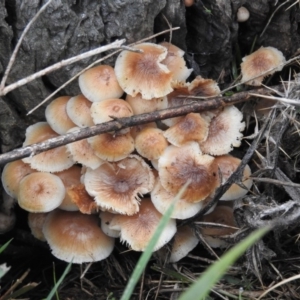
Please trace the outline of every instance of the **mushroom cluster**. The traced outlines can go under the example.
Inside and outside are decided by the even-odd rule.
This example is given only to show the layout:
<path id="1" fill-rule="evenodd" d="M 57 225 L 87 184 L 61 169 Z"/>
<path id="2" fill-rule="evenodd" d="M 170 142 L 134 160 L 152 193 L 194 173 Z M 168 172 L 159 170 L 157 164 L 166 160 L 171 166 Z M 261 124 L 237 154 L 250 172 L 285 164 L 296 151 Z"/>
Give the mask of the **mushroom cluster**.
<path id="1" fill-rule="evenodd" d="M 242 113 L 234 106 L 229 106 L 224 109 L 200 113 L 190 113 L 185 116 L 164 120 L 162 124 L 151 123 L 119 131 L 102 134 L 50 150 L 6 165 L 2 174 L 2 183 L 7 193 L 18 201 L 19 205 L 29 212 L 29 225 L 34 236 L 49 243 L 54 255 L 60 259 L 77 263 L 97 261 L 106 258 L 114 248 L 114 239 L 119 238 L 135 251 L 144 251 L 161 218 L 180 189 L 186 182 L 190 182 L 181 199 L 177 202 L 171 218 L 156 244 L 155 250 L 160 249 L 174 237 L 174 250 L 171 261 L 176 261 L 182 257 L 175 245 L 190 233 L 188 244 L 194 247 L 197 243 L 191 231 L 185 227 L 177 232 L 176 221 L 192 217 L 212 198 L 217 187 L 223 184 L 236 169 L 241 161 L 227 154 L 235 147 L 239 147 L 245 125 Z M 79 84 L 82 94 L 74 97 L 65 96 L 57 98 L 47 106 L 45 115 L 47 122 L 39 122 L 27 128 L 24 146 L 35 143 L 89 126 L 124 117 L 182 105 L 186 103 L 184 96 L 195 95 L 207 97 L 220 95 L 220 89 L 215 81 L 198 76 L 191 82 L 185 82 L 193 70 L 188 69 L 183 58 L 184 51 L 169 43 L 156 44 L 144 43 L 134 47 L 142 53 L 122 51 L 116 60 L 115 68 L 103 65 L 88 70 L 79 77 Z M 233 200 L 244 196 L 251 187 L 250 168 L 246 167 L 241 185 L 234 184 L 223 196 L 221 200 Z"/>

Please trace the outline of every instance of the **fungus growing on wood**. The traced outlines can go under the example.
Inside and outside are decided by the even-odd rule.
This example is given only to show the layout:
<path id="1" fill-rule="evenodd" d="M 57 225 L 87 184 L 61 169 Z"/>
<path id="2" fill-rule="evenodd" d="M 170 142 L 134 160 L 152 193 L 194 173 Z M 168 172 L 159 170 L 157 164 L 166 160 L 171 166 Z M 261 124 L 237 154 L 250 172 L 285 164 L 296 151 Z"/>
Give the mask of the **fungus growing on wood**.
<path id="1" fill-rule="evenodd" d="M 214 158 L 209 155 L 202 155 L 199 145 L 195 142 L 189 142 L 180 147 L 168 146 L 158 161 L 158 170 L 162 186 L 169 192 L 174 195 L 177 194 L 184 184 L 189 181 L 191 181 L 182 197 L 185 201 L 193 203 L 203 200 L 214 191 L 218 183 L 217 174 L 212 165 Z"/>
<path id="2" fill-rule="evenodd" d="M 85 215 L 78 212 L 71 212 L 59 210 L 55 210 L 48 215 L 43 227 L 43 232 L 54 256 L 64 261 L 81 264 L 82 263 L 94 262 L 102 260 L 108 257 L 111 253 L 114 247 L 114 239 L 105 235 L 98 225 L 98 216 L 94 215 Z"/>
<path id="3" fill-rule="evenodd" d="M 162 62 L 167 56 L 167 50 L 165 47 L 151 43 L 143 43 L 132 47 L 143 51 L 143 53 L 138 53 L 127 51 L 126 50 L 121 52 L 118 57 L 115 64 L 115 70 L 118 81 L 120 85 L 126 93 L 132 96 L 136 96 L 139 92 L 141 94 L 143 99 L 149 100 L 155 98 L 159 98 L 165 96 L 173 90 L 171 85 L 172 81 L 172 74 L 170 71 Z"/>
<path id="4" fill-rule="evenodd" d="M 54 100 L 46 107 L 45 114 L 46 119 L 51 128 L 57 133 L 62 135 L 66 133 L 71 128 L 75 127 L 75 125 L 68 115 L 67 112 L 66 107 L 68 102 L 71 97 L 69 96 L 61 96 L 63 97 L 59 97 Z"/>
<path id="5" fill-rule="evenodd" d="M 143 199 L 141 202 L 139 212 L 131 216 L 119 215 L 115 215 L 111 221 L 109 227 L 114 230 L 120 230 L 120 235 L 121 241 L 126 243 L 130 248 L 136 251 L 144 251 L 153 235 L 155 231 L 162 216 L 155 208 L 150 199 Z M 174 219 L 170 219 L 167 224 L 162 231 L 158 240 L 154 248 L 154 251 L 158 250 L 170 241 L 176 232 L 176 223 Z"/>
<path id="6" fill-rule="evenodd" d="M 145 162 L 142 158 L 136 155 L 130 155 L 129 157 L 116 163 L 105 163 L 103 164 L 95 170 L 88 169 L 84 176 L 84 182 L 87 192 L 94 197 L 98 206 L 105 209 L 109 209 L 117 213 L 131 215 L 138 213 L 139 209 L 140 196 L 148 193 L 152 190 L 154 183 L 154 177 L 149 166 Z"/>
<path id="7" fill-rule="evenodd" d="M 57 176 L 53 174 L 41 172 L 34 172 L 24 177 L 21 181 L 19 186 L 18 199 L 18 203 L 20 207 L 27 211 L 32 212 L 48 212 L 53 210 L 59 206 L 62 202 L 65 196 L 66 191 L 63 183 L 61 179 Z"/>
<path id="8" fill-rule="evenodd" d="M 88 70 L 79 76 L 79 86 L 82 93 L 86 98 L 93 102 L 98 102 L 106 99 L 117 98 L 121 97 L 123 93 L 124 93 L 117 80 L 114 69 L 108 65 L 99 65 Z"/>
<path id="9" fill-rule="evenodd" d="M 260 86 L 262 82 L 265 77 L 274 73 L 277 71 L 281 71 L 286 61 L 281 51 L 273 47 L 262 47 L 257 50 L 251 54 L 247 56 L 242 59 L 243 61 L 241 65 L 242 80 L 241 81 L 245 84 L 255 86 Z"/>

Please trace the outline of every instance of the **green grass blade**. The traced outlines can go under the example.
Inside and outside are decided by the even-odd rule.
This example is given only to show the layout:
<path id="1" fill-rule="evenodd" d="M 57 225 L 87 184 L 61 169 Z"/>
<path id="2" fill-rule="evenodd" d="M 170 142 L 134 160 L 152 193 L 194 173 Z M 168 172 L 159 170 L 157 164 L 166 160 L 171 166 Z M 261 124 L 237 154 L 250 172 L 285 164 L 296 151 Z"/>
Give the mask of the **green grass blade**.
<path id="1" fill-rule="evenodd" d="M 3 298 L 0 299 L 4 300 L 15 299 L 23 294 L 28 292 L 33 289 L 40 284 L 38 283 L 30 283 L 22 287 L 16 291 L 11 294 L 7 295 Z"/>
<path id="2" fill-rule="evenodd" d="M 172 203 L 167 210 L 160 221 L 156 230 L 145 250 L 141 256 L 129 280 L 121 298 L 121 300 L 129 300 L 138 281 L 149 260 L 151 256 L 156 243 L 162 231 L 167 224 L 170 218 L 174 208 L 176 202 L 180 199 L 189 183 L 186 183 L 183 187 L 175 197 Z"/>
<path id="3" fill-rule="evenodd" d="M 264 235 L 271 228 L 263 228 L 256 231 L 251 234 L 244 240 L 235 246 L 224 255 L 223 255 L 219 261 L 210 266 L 196 282 L 191 285 L 189 289 L 180 296 L 179 300 L 191 300 L 204 299 L 209 293 L 211 289 L 214 285 L 222 276 L 226 271 L 238 258 L 241 255 L 252 245 Z"/>
<path id="4" fill-rule="evenodd" d="M 56 283 L 50 292 L 46 299 L 47 300 L 51 300 L 56 293 L 57 290 L 64 279 L 70 270 L 72 265 L 72 262 L 70 262 L 67 266 L 62 275 Z"/>
<path id="5" fill-rule="evenodd" d="M 5 250 L 13 239 L 10 240 L 0 247 L 0 254 Z"/>

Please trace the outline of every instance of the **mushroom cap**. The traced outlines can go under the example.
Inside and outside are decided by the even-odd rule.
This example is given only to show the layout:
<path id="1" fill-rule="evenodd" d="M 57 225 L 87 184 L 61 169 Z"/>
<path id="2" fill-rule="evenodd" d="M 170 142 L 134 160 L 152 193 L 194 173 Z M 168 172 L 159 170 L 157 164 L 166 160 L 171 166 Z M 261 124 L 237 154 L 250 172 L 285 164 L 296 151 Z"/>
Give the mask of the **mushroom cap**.
<path id="1" fill-rule="evenodd" d="M 97 156 L 86 138 L 81 140 L 67 144 L 66 147 L 71 156 L 74 161 L 83 165 L 90 168 L 95 169 L 101 165 L 104 161 Z M 73 132 L 75 132 L 80 129 L 78 127 L 74 127 L 68 131 L 68 133 Z"/>
<path id="2" fill-rule="evenodd" d="M 41 241 L 46 241 L 42 230 L 43 228 L 44 223 L 48 214 L 49 213 L 31 213 L 31 211 L 28 215 L 28 224 L 32 234 L 35 238 Z"/>
<path id="3" fill-rule="evenodd" d="M 48 212 L 58 207 L 62 202 L 65 196 L 66 191 L 63 183 L 61 179 L 57 176 L 53 174 L 41 172 L 34 172 L 24 177 L 21 181 L 19 186 L 18 201 L 20 207 L 27 211 L 32 212 Z"/>
<path id="4" fill-rule="evenodd" d="M 117 163 L 106 163 L 94 170 L 88 169 L 84 177 L 84 181 L 87 192 L 94 197 L 97 204 L 104 209 L 108 209 L 121 214 L 133 215 L 139 211 L 140 196 L 150 192 L 154 185 L 154 177 L 149 166 L 145 162 L 142 158 L 136 155 L 130 155 L 130 156 Z"/>
<path id="5" fill-rule="evenodd" d="M 151 193 L 151 200 L 156 208 L 161 214 L 165 214 L 167 210 L 174 200 L 176 195 L 170 193 L 164 189 L 160 181 L 157 177 L 155 185 Z M 198 213 L 201 209 L 203 205 L 202 202 L 192 203 L 188 202 L 183 199 L 179 199 L 175 204 L 172 214 L 171 213 L 171 218 L 180 219 L 186 219 L 192 217 Z"/>
<path id="6" fill-rule="evenodd" d="M 245 22 L 249 19 L 250 15 L 249 11 L 246 7 L 242 6 L 238 9 L 237 14 L 237 21 L 240 22 Z"/>
<path id="7" fill-rule="evenodd" d="M 203 152 L 212 155 L 221 155 L 229 153 L 235 147 L 239 147 L 241 143 L 241 139 L 243 136 L 242 132 L 245 127 L 245 122 L 242 122 L 243 114 L 234 106 L 227 106 L 218 114 L 214 117 L 212 119 L 209 126 L 209 131 L 207 139 L 203 142 L 200 143 L 200 147 Z"/>
<path id="8" fill-rule="evenodd" d="M 118 238 L 120 235 L 120 230 L 114 230 L 109 227 L 112 220 L 115 216 L 116 215 L 112 213 L 107 211 L 101 211 L 99 217 L 100 215 L 101 223 L 101 228 L 105 234 L 111 237 Z"/>
<path id="9" fill-rule="evenodd" d="M 45 114 L 46 119 L 51 128 L 57 133 L 62 135 L 66 133 L 69 129 L 73 128 L 75 125 L 70 118 L 67 113 L 66 107 L 68 102 L 71 97 L 69 96 L 61 96 L 63 97 L 59 97 L 54 100 L 46 107 Z"/>
<path id="10" fill-rule="evenodd" d="M 194 203 L 203 200 L 213 192 L 217 186 L 218 181 L 216 172 L 212 167 L 213 157 L 209 155 L 202 155 L 199 145 L 195 142 L 191 142 L 185 144 L 179 148 L 180 147 L 171 146 L 167 147 L 162 155 L 159 159 L 158 164 L 159 174 L 162 186 L 169 192 L 176 195 L 184 185 L 184 184 L 190 180 L 190 183 L 186 189 L 182 197 L 188 202 Z"/>
<path id="11" fill-rule="evenodd" d="M 178 228 L 176 233 L 174 237 L 174 242 L 173 242 L 171 254 L 169 260 L 170 263 L 174 263 L 178 261 L 188 255 L 188 253 L 196 247 L 199 241 L 195 236 L 193 231 L 191 227 L 187 226 L 183 226 Z"/>
<path id="12" fill-rule="evenodd" d="M 165 149 L 168 145 L 168 143 L 164 135 L 162 130 L 157 128 L 151 128 L 147 127 L 143 129 L 137 134 L 137 135 L 135 139 L 135 147 L 137 152 L 142 156 L 150 160 L 154 160 L 159 158 L 162 154 Z"/>
<path id="13" fill-rule="evenodd" d="M 3 170 L 1 177 L 3 187 L 6 193 L 10 196 L 15 199 L 17 199 L 19 186 L 21 180 L 27 175 L 36 171 L 30 167 L 30 165 L 25 163 L 21 160 L 17 160 L 6 164 Z"/>
<path id="14" fill-rule="evenodd" d="M 82 128 L 87 127 L 93 126 L 94 124 L 91 115 L 90 108 L 92 104 L 92 102 L 82 95 L 77 95 L 77 96 L 70 98 L 68 102 L 67 101 L 66 110 L 67 114 L 72 121 L 77 126 Z"/>
<path id="15" fill-rule="evenodd" d="M 104 161 L 108 161 L 113 162 L 121 160 L 127 157 L 134 151 L 134 140 L 129 132 L 125 134 L 119 134 L 113 135 L 109 133 L 105 133 L 88 138 L 88 142 L 93 150 L 94 154 Z"/>
<path id="16" fill-rule="evenodd" d="M 70 212 L 58 210 L 55 210 L 47 216 L 43 229 L 44 235 L 51 249 L 54 256 L 64 261 L 75 263 L 83 263 L 99 261 L 108 257 L 111 253 L 114 247 L 114 239 L 105 235 L 98 225 L 98 217 L 95 215 L 85 215 L 78 212 Z"/>
<path id="17" fill-rule="evenodd" d="M 185 52 L 183 50 L 172 44 L 167 42 L 163 42 L 159 44 L 166 48 L 168 52 L 166 57 L 161 63 L 167 66 L 167 68 L 171 71 L 173 80 L 176 81 L 180 81 L 178 82 L 184 81 L 189 77 L 193 70 L 194 69 L 188 69 L 186 65 L 186 63 L 183 57 Z"/>
<path id="18" fill-rule="evenodd" d="M 136 251 L 144 251 L 153 235 L 155 231 L 162 216 L 155 208 L 151 201 L 148 199 L 142 199 L 139 212 L 131 216 L 119 215 L 114 216 L 110 223 L 109 227 L 114 230 L 120 230 L 120 235 L 121 241 L 126 243 L 129 247 Z M 165 227 L 162 231 L 158 240 L 154 248 L 154 251 L 158 250 L 170 241 L 176 232 L 176 223 L 174 219 L 170 219 Z"/>
<path id="19" fill-rule="evenodd" d="M 117 98 L 121 97 L 124 92 L 120 86 L 116 77 L 114 69 L 108 65 L 100 65 L 89 69 L 79 76 L 79 86 L 82 93 L 86 98 L 93 102 L 98 102 L 107 99 L 113 98 Z"/>
<path id="20" fill-rule="evenodd" d="M 265 77 L 274 73 L 277 71 L 281 71 L 286 61 L 281 51 L 273 47 L 262 47 L 257 50 L 251 54 L 247 56 L 242 59 L 243 61 L 241 65 L 242 80 L 241 80 L 244 84 L 249 85 L 256 86 L 260 86 L 262 82 Z M 264 75 L 260 75 L 264 73 Z"/>
<path id="21" fill-rule="evenodd" d="M 249 178 L 251 175 L 251 170 L 249 166 L 250 165 L 246 165 L 244 169 L 243 175 L 242 182 L 247 189 L 245 189 L 236 184 L 232 184 L 228 190 L 224 193 L 220 200 L 234 200 L 242 197 L 247 194 L 248 191 L 251 187 L 253 182 L 251 178 Z M 218 168 L 221 173 L 221 177 L 222 181 L 221 184 L 224 184 L 241 163 L 241 160 L 237 158 L 230 155 L 224 155 L 222 156 L 216 157 L 213 163 Z"/>
<path id="22" fill-rule="evenodd" d="M 203 97 L 217 96 L 221 94 L 221 92 L 217 83 L 217 82 L 212 79 L 207 79 L 203 78 L 199 75 L 188 85 L 188 90 L 191 95 L 195 95 Z"/>
<path id="23" fill-rule="evenodd" d="M 166 96 L 158 98 L 153 98 L 149 100 L 146 100 L 141 97 L 141 94 L 137 94 L 136 96 L 127 95 L 126 98 L 126 102 L 128 102 L 133 111 L 135 115 L 152 112 L 158 110 L 164 109 L 167 108 L 168 104 L 167 98 Z"/>
<path id="24" fill-rule="evenodd" d="M 181 118 L 178 122 L 169 128 L 164 132 L 164 135 L 171 144 L 179 147 L 188 142 L 192 141 L 201 142 L 206 140 L 208 135 L 209 129 L 209 122 L 205 119 L 198 113 L 188 113 L 185 117 Z"/>
<path id="25" fill-rule="evenodd" d="M 172 74 L 165 65 L 161 63 L 163 59 L 165 59 L 167 55 L 167 50 L 165 47 L 151 43 L 143 43 L 132 47 L 143 51 L 143 53 L 138 53 L 127 51 L 126 50 L 121 52 L 118 57 L 115 64 L 115 70 L 118 81 L 120 85 L 126 93 L 132 96 L 136 96 L 140 92 L 143 99 L 149 100 L 153 98 L 159 98 L 165 96 L 173 90 L 171 86 L 172 78 Z"/>
<path id="26" fill-rule="evenodd" d="M 42 172 L 58 172 L 70 168 L 74 164 L 73 160 L 67 152 L 67 149 L 64 145 L 59 147 L 55 148 L 30 157 L 24 158 L 23 162 L 30 164 L 31 168 L 35 169 Z M 39 122 L 35 124 L 30 126 L 26 130 L 26 138 L 23 144 L 25 146 L 45 141 L 45 140 L 59 136 L 56 132 L 53 131 L 47 122 Z"/>

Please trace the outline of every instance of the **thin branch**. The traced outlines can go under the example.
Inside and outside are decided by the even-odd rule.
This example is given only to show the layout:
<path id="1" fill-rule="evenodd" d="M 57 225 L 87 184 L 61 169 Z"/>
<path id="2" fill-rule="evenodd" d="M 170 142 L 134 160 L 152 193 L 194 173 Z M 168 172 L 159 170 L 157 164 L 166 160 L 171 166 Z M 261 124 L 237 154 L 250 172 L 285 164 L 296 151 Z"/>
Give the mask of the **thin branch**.
<path id="1" fill-rule="evenodd" d="M 27 115 L 31 114 L 33 112 L 49 100 L 61 90 L 70 83 L 77 78 L 83 73 L 87 70 L 105 60 L 108 58 L 113 56 L 123 50 L 120 49 L 113 52 L 103 57 L 89 65 L 71 78 L 58 88 L 52 93 L 48 96 L 40 103 L 37 105 L 27 113 Z M 150 36 L 129 45 L 131 47 L 138 44 L 152 39 L 156 37 L 164 34 L 170 32 L 180 29 L 180 27 L 175 27 L 169 29 Z"/>
<path id="2" fill-rule="evenodd" d="M 249 92 L 241 92 L 227 97 L 217 97 L 204 101 L 197 101 L 189 100 L 188 96 L 184 102 L 190 101 L 190 103 L 182 106 L 156 111 L 149 113 L 134 116 L 130 117 L 117 119 L 90 127 L 81 129 L 77 131 L 56 137 L 37 144 L 30 145 L 22 148 L 16 149 L 10 152 L 0 155 L 0 165 L 29 156 L 35 155 L 44 151 L 64 145 L 106 132 L 117 131 L 121 129 L 147 123 L 179 116 L 194 112 L 198 112 L 211 110 L 231 105 L 251 99 Z M 256 93 L 271 93 L 268 89 L 263 88 L 256 90 Z M 280 90 L 283 86 L 273 87 L 277 90 Z"/>
<path id="3" fill-rule="evenodd" d="M 40 15 L 52 1 L 53 0 L 49 0 L 48 2 L 44 4 L 36 14 L 30 21 L 27 25 L 22 33 L 20 38 L 10 58 L 10 60 L 6 69 L 0 85 L 0 95 L 4 88 L 5 84 L 8 76 L 13 64 L 14 63 L 19 49 L 24 38 L 31 26 L 36 20 Z"/>
<path id="4" fill-rule="evenodd" d="M 274 179 L 270 178 L 262 178 L 254 177 L 250 177 L 252 180 L 260 182 L 270 183 L 275 185 L 292 186 L 290 187 L 300 188 L 300 184 L 299 184 L 292 182 L 288 182 Z"/>
<path id="5" fill-rule="evenodd" d="M 65 66 L 76 62 L 94 55 L 110 50 L 114 49 L 119 48 L 125 43 L 125 39 L 121 39 L 123 40 L 117 40 L 114 42 L 110 44 L 97 48 L 76 56 L 59 62 L 44 69 L 18 81 L 0 90 L 0 96 L 6 95 L 9 92 L 34 80 L 47 74 L 54 71 L 59 69 Z M 134 49 L 131 50 L 134 51 Z"/>

